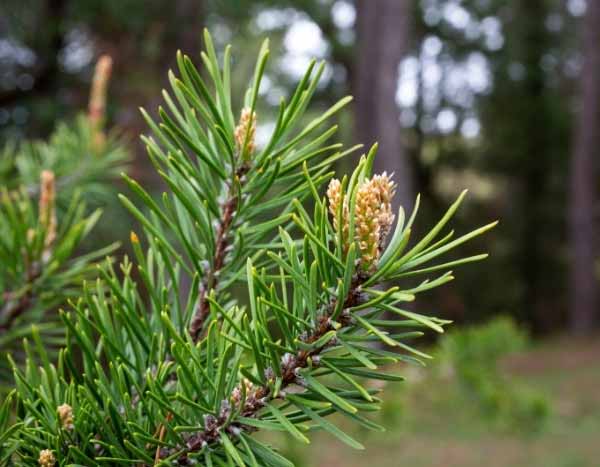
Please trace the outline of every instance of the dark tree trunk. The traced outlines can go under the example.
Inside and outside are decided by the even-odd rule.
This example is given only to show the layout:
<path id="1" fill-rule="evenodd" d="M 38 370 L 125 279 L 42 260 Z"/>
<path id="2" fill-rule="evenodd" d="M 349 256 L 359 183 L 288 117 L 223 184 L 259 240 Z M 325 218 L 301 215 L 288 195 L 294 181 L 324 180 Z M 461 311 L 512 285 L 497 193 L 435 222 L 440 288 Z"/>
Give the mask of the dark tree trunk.
<path id="1" fill-rule="evenodd" d="M 548 188 L 548 169 L 551 165 L 551 146 L 553 142 L 553 135 L 547 130 L 552 126 L 549 117 L 546 75 L 540 65 L 543 57 L 548 49 L 549 36 L 543 20 L 548 12 L 544 0 L 529 0 L 519 4 L 516 13 L 521 17 L 516 31 L 520 43 L 517 47 L 517 59 L 523 63 L 526 71 L 522 84 L 523 98 L 527 104 L 521 108 L 524 130 L 520 135 L 524 140 L 520 142 L 521 154 L 520 171 L 522 187 L 522 198 L 520 199 L 521 227 L 517 233 L 520 237 L 517 260 L 522 288 L 521 307 L 520 313 L 530 319 L 536 332 L 548 330 L 552 321 L 546 299 L 547 290 L 544 275 L 545 260 L 544 245 L 544 232 L 540 227 L 548 222 L 544 204 Z"/>
<path id="2" fill-rule="evenodd" d="M 166 29 L 163 35 L 163 45 L 161 49 L 160 65 L 164 67 L 165 76 L 168 68 L 176 69 L 176 51 L 180 50 L 191 58 L 194 63 L 201 64 L 200 53 L 202 49 L 203 40 L 204 16 L 204 4 L 203 0 L 179 0 L 173 4 L 173 11 L 172 18 L 173 24 L 166 25 Z"/>
<path id="3" fill-rule="evenodd" d="M 407 152 L 403 145 L 399 117 L 399 109 L 395 101 L 398 79 L 398 66 L 408 46 L 408 28 L 411 2 L 407 0 L 357 0 L 357 18 L 358 44 L 356 70 L 353 78 L 354 92 L 356 99 L 355 116 L 356 134 L 360 142 L 368 147 L 375 142 L 379 141 L 379 150 L 374 169 L 377 173 L 384 170 L 395 173 L 394 178 L 398 185 L 396 201 L 410 211 L 414 201 L 413 171 Z"/>
<path id="4" fill-rule="evenodd" d="M 597 192 L 595 172 L 596 166 L 595 162 L 600 146 L 600 48 L 600 2 L 591 0 L 588 4 L 584 22 L 583 45 L 584 63 L 580 81 L 580 105 L 575 129 L 573 151 L 570 170 L 569 235 L 571 251 L 570 288 L 570 323 L 572 331 L 579 334 L 589 332 L 595 323 L 597 315 L 597 282 L 594 276 L 594 264 L 596 257 L 594 227 L 592 214 Z"/>

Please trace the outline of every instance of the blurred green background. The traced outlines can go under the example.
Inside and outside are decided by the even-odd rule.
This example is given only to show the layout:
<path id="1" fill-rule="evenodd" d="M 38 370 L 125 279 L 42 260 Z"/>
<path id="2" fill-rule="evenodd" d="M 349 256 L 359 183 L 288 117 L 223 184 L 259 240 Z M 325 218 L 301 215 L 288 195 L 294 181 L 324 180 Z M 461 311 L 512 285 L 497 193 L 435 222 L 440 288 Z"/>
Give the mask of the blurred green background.
<path id="1" fill-rule="evenodd" d="M 99 55 L 109 53 L 115 61 L 108 108 L 110 126 L 124 134 L 135 157 L 131 175 L 161 190 L 137 136 L 147 130 L 137 109 L 141 106 L 155 111 L 178 48 L 198 58 L 202 27 L 208 27 L 221 51 L 226 43 L 234 44 L 234 86 L 241 90 L 250 76 L 260 41 L 268 35 L 273 55 L 262 86 L 257 136 L 259 145 L 273 127 L 278 100 L 290 94 L 312 56 L 328 62 L 312 111 L 316 114 L 347 93 L 356 96 L 354 104 L 338 117 L 344 144 L 380 142 L 378 169 L 395 173 L 399 201 L 410 210 L 417 192 L 422 194 L 423 231 L 464 187 L 470 188 L 470 199 L 457 221 L 459 230 L 500 218 L 501 226 L 469 248 L 469 252 L 489 251 L 490 260 L 461 269 L 453 286 L 432 294 L 419 308 L 456 321 L 455 331 L 435 344 L 437 360 L 426 370 L 404 369 L 408 382 L 388 389 L 385 409 L 379 416 L 389 432 L 360 434 L 369 448 L 363 453 L 348 452 L 326 436 L 319 438 L 315 449 L 286 448 L 300 465 L 357 466 L 588 466 L 598 465 L 600 421 L 600 347 L 594 338 L 598 325 L 598 214 L 600 206 L 597 150 L 600 146 L 600 2 L 588 0 L 305 0 L 289 1 L 218 0 L 0 0 L 0 146 L 27 138 L 46 138 L 60 121 L 71 118 L 86 106 L 94 63 Z M 132 222 L 115 208 L 110 227 L 99 235 L 124 238 Z M 353 160 L 338 168 L 347 171 Z"/>

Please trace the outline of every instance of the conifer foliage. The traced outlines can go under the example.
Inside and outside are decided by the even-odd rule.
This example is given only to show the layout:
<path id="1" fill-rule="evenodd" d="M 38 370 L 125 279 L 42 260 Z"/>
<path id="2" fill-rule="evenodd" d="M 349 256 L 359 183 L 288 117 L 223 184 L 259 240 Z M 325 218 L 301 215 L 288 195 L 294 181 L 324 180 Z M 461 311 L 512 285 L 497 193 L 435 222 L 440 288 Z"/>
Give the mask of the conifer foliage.
<path id="1" fill-rule="evenodd" d="M 289 100 L 281 102 L 274 129 L 265 145 L 256 142 L 258 91 L 269 53 L 267 41 L 262 47 L 242 109 L 234 112 L 230 90 L 230 49 L 225 50 L 220 64 L 207 32 L 201 73 L 184 54 L 177 55 L 178 75 L 169 73 L 172 93 L 164 93 L 165 107 L 159 109 L 156 121 L 143 111 L 153 135 L 143 137 L 150 158 L 169 190 L 157 201 L 132 179 L 125 177 L 135 196 L 120 199 L 141 224 L 144 235 L 130 234 L 135 259 L 125 259 L 117 270 L 108 262 L 100 271 L 102 279 L 86 285 L 79 300 L 61 314 L 68 339 L 55 364 L 43 359 L 40 367 L 30 358 L 22 371 L 14 365 L 16 388 L 0 410 L 1 461 L 16 465 L 123 465 L 290 466 L 294 464 L 252 433 L 259 431 L 284 431 L 300 443 L 308 443 L 311 430 L 323 429 L 355 449 L 363 446 L 328 419 L 330 414 L 340 414 L 369 429 L 383 429 L 364 414 L 378 409 L 380 401 L 371 380 L 402 380 L 382 367 L 399 361 L 416 364 L 429 357 L 407 343 L 428 329 L 441 333 L 447 321 L 406 310 L 403 304 L 452 279 L 451 267 L 485 258 L 483 254 L 457 260 L 437 260 L 446 252 L 491 228 L 493 223 L 456 238 L 442 231 L 463 200 L 464 192 L 426 236 L 415 241 L 410 237 L 419 204 L 407 219 L 402 208 L 395 216 L 390 207 L 395 187 L 390 176 L 371 174 L 376 145 L 362 158 L 351 176 L 332 180 L 331 164 L 353 151 L 331 141 L 337 129 L 329 119 L 351 99 L 347 97 L 306 124 L 305 112 L 325 65 L 312 63 Z"/>
<path id="2" fill-rule="evenodd" d="M 88 236 L 101 215 L 100 209 L 90 209 L 90 200 L 95 204 L 110 197 L 110 182 L 122 170 L 127 154 L 119 138 L 104 131 L 104 104 L 111 60 L 104 56 L 98 63 L 88 114 L 79 116 L 72 124 L 61 123 L 47 141 L 26 142 L 4 148 L 0 157 L 0 353 L 3 357 L 0 362 L 0 394 L 5 393 L 13 374 L 4 355 L 10 354 L 18 363 L 23 359 L 22 338 L 31 337 L 50 354 L 63 343 L 64 328 L 58 319 L 57 307 L 66 305 L 68 299 L 78 297 L 84 279 L 96 277 L 95 261 L 103 258 L 116 248 L 117 244 L 107 245 L 82 253 L 81 242 Z"/>

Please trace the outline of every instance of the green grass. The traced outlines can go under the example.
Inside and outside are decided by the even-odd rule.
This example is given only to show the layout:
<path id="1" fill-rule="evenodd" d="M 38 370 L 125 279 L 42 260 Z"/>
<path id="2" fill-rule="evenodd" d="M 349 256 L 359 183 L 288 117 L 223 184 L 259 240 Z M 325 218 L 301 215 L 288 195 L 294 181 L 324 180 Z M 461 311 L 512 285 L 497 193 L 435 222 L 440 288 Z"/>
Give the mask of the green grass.
<path id="1" fill-rule="evenodd" d="M 433 378 L 430 370 L 418 371 L 403 368 L 409 382 L 386 388 L 384 410 L 375 418 L 389 429 L 384 433 L 365 432 L 338 419 L 344 427 L 366 446 L 366 451 L 353 451 L 325 434 L 317 434 L 311 447 L 295 446 L 293 441 L 279 440 L 287 445 L 286 454 L 291 455 L 298 467 L 353 467 L 358 466 L 381 467 L 428 467 L 432 466 L 457 467 L 591 467 L 600 465 L 600 342 L 585 340 L 553 339 L 537 345 L 532 349 L 509 358 L 502 363 L 502 371 L 546 395 L 551 403 L 552 413 L 539 433 L 530 433 L 517 429 L 508 430 L 484 418 L 476 403 L 460 392 L 451 375 Z"/>

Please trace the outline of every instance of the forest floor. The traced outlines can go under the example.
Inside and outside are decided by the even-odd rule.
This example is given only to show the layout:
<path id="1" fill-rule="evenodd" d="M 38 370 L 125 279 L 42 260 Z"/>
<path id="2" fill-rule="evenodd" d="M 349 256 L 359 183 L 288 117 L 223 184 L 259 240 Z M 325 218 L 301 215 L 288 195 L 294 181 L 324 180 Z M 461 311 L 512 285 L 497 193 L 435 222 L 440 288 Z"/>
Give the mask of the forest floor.
<path id="1" fill-rule="evenodd" d="M 345 429 L 366 446 L 365 451 L 354 451 L 325 434 L 318 434 L 311 447 L 295 446 L 290 441 L 284 451 L 293 458 L 298 467 L 443 467 L 600 467 L 600 339 L 580 340 L 557 338 L 538 343 L 528 351 L 512 356 L 502 363 L 502 370 L 525 386 L 545 395 L 550 404 L 551 413 L 538 433 L 500 429 L 484 417 L 477 405 L 464 398 L 457 402 L 450 385 L 429 383 L 425 374 L 409 372 L 404 388 L 398 391 L 388 386 L 383 410 L 376 420 L 389 429 L 384 433 L 366 432 L 338 420 Z"/>

